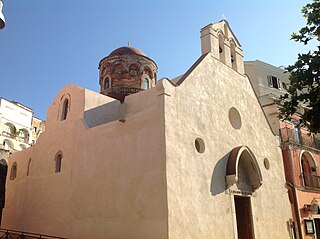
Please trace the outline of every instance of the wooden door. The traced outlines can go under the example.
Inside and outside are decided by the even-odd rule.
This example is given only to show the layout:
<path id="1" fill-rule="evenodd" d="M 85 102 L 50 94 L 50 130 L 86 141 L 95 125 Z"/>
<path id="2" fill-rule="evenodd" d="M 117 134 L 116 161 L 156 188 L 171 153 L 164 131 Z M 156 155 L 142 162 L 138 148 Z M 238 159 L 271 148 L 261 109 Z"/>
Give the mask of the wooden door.
<path id="1" fill-rule="evenodd" d="M 235 196 L 234 198 L 235 202 L 236 216 L 237 225 L 238 239 L 253 239 L 253 230 L 252 215 L 250 198 L 249 197 L 245 197 Z"/>
<path id="2" fill-rule="evenodd" d="M 305 157 L 302 157 L 302 163 L 301 161 L 302 167 L 303 175 L 305 186 L 307 186 L 312 187 L 313 185 L 312 186 L 312 181 L 311 170 L 310 165 L 308 161 Z"/>

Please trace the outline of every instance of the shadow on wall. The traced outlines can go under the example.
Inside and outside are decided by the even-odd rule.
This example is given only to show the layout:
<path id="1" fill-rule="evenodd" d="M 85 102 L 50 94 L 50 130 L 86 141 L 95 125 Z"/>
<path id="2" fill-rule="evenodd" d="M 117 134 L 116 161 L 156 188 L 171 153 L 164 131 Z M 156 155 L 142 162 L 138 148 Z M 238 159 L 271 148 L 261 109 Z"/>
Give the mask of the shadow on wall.
<path id="1" fill-rule="evenodd" d="M 210 190 L 212 195 L 215 196 L 221 193 L 224 193 L 226 189 L 226 181 L 225 183 L 226 170 L 228 159 L 231 151 L 230 151 L 219 160 L 216 164 L 213 170 L 211 181 Z"/>
<path id="2" fill-rule="evenodd" d="M 91 109 L 84 112 L 84 120 L 86 125 L 90 128 L 94 127 L 114 121 L 118 120 L 120 119 L 121 111 L 121 104 L 120 102 L 116 100 Z"/>

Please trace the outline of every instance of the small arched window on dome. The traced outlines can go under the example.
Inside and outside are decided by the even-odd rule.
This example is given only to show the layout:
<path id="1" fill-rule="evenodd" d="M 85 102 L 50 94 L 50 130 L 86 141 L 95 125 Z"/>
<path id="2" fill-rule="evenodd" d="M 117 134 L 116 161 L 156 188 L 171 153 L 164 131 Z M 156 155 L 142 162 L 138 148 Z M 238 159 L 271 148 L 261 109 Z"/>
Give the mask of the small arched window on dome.
<path id="1" fill-rule="evenodd" d="M 62 153 L 60 152 L 56 155 L 55 160 L 55 173 L 59 173 L 61 171 L 62 161 Z"/>
<path id="2" fill-rule="evenodd" d="M 143 80 L 142 88 L 145 90 L 149 89 L 149 79 L 145 78 Z"/>
<path id="3" fill-rule="evenodd" d="M 103 88 L 106 89 L 108 89 L 110 86 L 110 78 L 108 77 L 107 76 L 104 80 L 103 84 Z"/>
<path id="4" fill-rule="evenodd" d="M 15 180 L 17 175 L 17 164 L 18 163 L 14 162 L 11 169 L 10 174 L 10 180 Z"/>

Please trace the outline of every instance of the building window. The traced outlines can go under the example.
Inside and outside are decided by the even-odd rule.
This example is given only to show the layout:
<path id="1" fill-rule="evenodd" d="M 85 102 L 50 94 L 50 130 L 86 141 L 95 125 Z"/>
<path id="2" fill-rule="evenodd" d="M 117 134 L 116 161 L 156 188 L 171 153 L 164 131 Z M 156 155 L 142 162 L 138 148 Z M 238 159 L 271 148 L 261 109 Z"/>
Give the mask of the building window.
<path id="1" fill-rule="evenodd" d="M 34 133 L 37 133 L 37 127 L 36 126 L 32 129 L 34 129 Z"/>
<path id="2" fill-rule="evenodd" d="M 146 77 L 143 81 L 143 89 L 146 89 L 144 90 L 149 89 L 149 81 Z"/>
<path id="3" fill-rule="evenodd" d="M 67 118 L 69 107 L 69 100 L 67 99 L 65 99 L 63 103 L 62 117 L 61 120 L 65 120 Z"/>
<path id="4" fill-rule="evenodd" d="M 109 78 L 106 78 L 104 81 L 104 89 L 108 89 L 110 85 L 109 82 Z"/>
<path id="5" fill-rule="evenodd" d="M 5 150 L 9 150 L 9 146 L 5 140 L 3 142 L 3 146 Z"/>
<path id="6" fill-rule="evenodd" d="M 17 163 L 15 163 L 17 162 L 13 163 L 10 174 L 10 180 L 15 180 L 17 175 Z"/>
<path id="7" fill-rule="evenodd" d="M 302 155 L 301 160 L 302 173 L 303 177 L 304 184 L 306 187 L 319 188 L 319 182 L 318 182 L 316 166 L 312 157 L 309 153 L 304 152 Z"/>
<path id="8" fill-rule="evenodd" d="M 29 139 L 29 132 L 25 129 L 21 129 L 17 132 L 19 133 L 18 135 L 18 139 L 23 142 L 28 143 Z"/>
<path id="9" fill-rule="evenodd" d="M 3 135 L 9 137 L 14 138 L 16 133 L 16 129 L 14 125 L 10 123 L 6 123 L 4 126 L 3 133 Z"/>
<path id="10" fill-rule="evenodd" d="M 11 134 L 11 129 L 9 125 L 5 124 L 4 127 L 4 132 Z"/>
<path id="11" fill-rule="evenodd" d="M 280 79 L 274 76 L 270 75 L 267 76 L 268 82 L 269 87 L 277 89 L 281 89 Z"/>
<path id="12" fill-rule="evenodd" d="M 55 173 L 57 173 L 61 172 L 62 160 L 62 154 L 60 153 L 56 156 L 55 161 Z"/>
<path id="13" fill-rule="evenodd" d="M 26 146 L 22 144 L 19 145 L 19 150 L 21 151 L 27 148 L 26 147 Z"/>
<path id="14" fill-rule="evenodd" d="M 3 142 L 4 149 L 7 150 L 14 149 L 14 147 L 13 143 L 9 140 L 5 139 Z"/>
<path id="15" fill-rule="evenodd" d="M 203 140 L 204 139 L 198 138 L 196 138 L 194 144 L 195 142 L 195 147 L 198 153 L 204 153 L 205 149 L 205 144 Z"/>

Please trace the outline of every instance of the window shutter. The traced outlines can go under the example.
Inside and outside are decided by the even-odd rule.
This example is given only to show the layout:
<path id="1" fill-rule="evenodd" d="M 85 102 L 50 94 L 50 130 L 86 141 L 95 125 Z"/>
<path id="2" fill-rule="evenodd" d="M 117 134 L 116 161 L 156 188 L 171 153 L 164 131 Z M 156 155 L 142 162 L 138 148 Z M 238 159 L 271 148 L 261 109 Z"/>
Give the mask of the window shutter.
<path id="1" fill-rule="evenodd" d="M 271 75 L 267 75 L 268 83 L 268 84 L 271 88 L 273 86 L 272 82 L 272 78 Z"/>
<path id="2" fill-rule="evenodd" d="M 277 78 L 278 88 L 279 89 L 281 89 L 281 83 L 279 78 Z"/>

